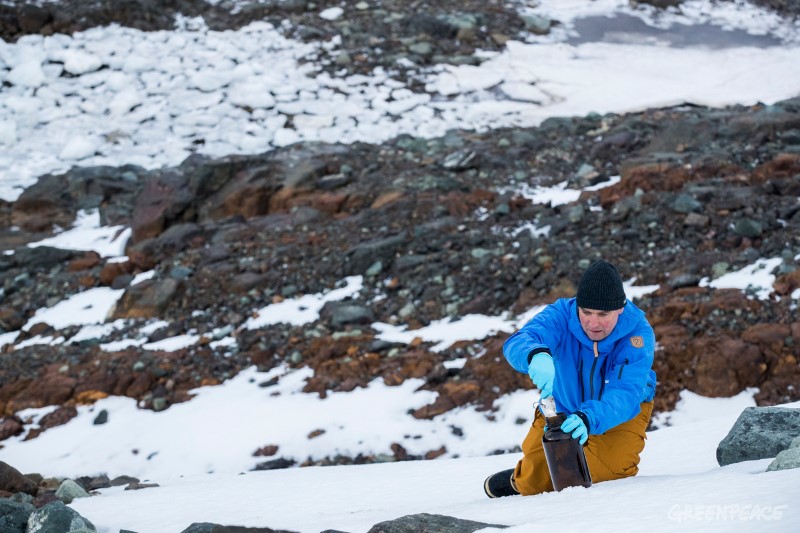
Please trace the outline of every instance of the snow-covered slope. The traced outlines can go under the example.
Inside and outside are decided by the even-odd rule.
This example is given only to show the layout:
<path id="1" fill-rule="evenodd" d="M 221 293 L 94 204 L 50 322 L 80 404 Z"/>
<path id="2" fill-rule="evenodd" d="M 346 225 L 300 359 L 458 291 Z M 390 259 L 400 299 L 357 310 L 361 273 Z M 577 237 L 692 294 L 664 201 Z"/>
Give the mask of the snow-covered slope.
<path id="1" fill-rule="evenodd" d="M 298 468 L 276 471 L 205 475 L 169 480 L 157 488 L 129 492 L 109 488 L 103 495 L 75 501 L 71 506 L 95 523 L 100 531 L 115 532 L 124 527 L 142 533 L 177 533 L 194 521 L 268 527 L 315 533 L 331 528 L 354 533 L 366 532 L 375 523 L 417 513 L 442 514 L 494 524 L 510 525 L 513 532 L 550 530 L 607 532 L 620 531 L 795 531 L 800 515 L 800 469 L 765 473 L 769 459 L 719 467 L 715 459 L 716 447 L 738 416 L 739 406 L 735 400 L 709 400 L 687 395 L 674 420 L 680 424 L 650 432 L 638 477 L 542 495 L 489 500 L 483 493 L 482 480 L 491 473 L 514 466 L 519 453 L 485 457 L 351 466 Z M 188 453 L 204 444 L 194 436 L 182 443 Z M 520 440 L 526 429 L 520 426 Z"/>

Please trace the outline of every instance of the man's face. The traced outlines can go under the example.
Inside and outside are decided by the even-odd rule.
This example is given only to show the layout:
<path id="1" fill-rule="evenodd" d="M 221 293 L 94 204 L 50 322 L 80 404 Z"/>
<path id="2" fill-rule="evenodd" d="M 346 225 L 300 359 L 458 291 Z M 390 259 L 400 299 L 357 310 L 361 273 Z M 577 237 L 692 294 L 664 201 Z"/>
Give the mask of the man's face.
<path id="1" fill-rule="evenodd" d="M 589 338 L 593 341 L 599 341 L 607 337 L 613 331 L 624 308 L 611 311 L 595 310 L 583 308 L 579 308 L 578 314 L 582 328 Z"/>

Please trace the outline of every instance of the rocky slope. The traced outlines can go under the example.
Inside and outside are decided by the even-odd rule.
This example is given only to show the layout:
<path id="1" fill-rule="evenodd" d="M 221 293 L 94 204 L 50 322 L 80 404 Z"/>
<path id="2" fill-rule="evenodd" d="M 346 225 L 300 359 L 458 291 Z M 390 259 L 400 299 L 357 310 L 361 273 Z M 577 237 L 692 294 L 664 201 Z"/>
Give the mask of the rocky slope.
<path id="1" fill-rule="evenodd" d="M 437 320 L 472 314 L 518 313 L 561 296 L 573 296 L 578 277 L 591 259 L 602 257 L 617 263 L 624 278 L 661 288 L 638 301 L 655 326 L 659 347 L 655 364 L 659 379 L 656 412 L 672 409 L 682 388 L 708 396 L 731 396 L 748 387 L 759 387 L 758 404 L 769 405 L 800 399 L 800 322 L 792 294 L 800 285 L 800 98 L 773 105 L 716 109 L 686 106 L 630 114 L 550 119 L 537 128 L 451 133 L 435 140 L 403 136 L 381 145 L 304 143 L 262 154 L 214 159 L 194 155 L 175 168 L 147 170 L 135 166 L 82 168 L 42 177 L 13 203 L 0 202 L 0 248 L 15 253 L 0 256 L 0 333 L 19 331 L 39 309 L 90 287 L 111 287 L 126 290 L 111 318 L 127 320 L 102 342 L 145 335 L 150 342 L 189 332 L 208 337 L 198 345 L 174 352 L 147 351 L 135 346 L 111 352 L 101 350 L 99 337 L 68 343 L 80 328 L 35 324 L 0 351 L 0 440 L 24 431 L 19 410 L 61 404 L 28 437 L 75 417 L 75 405 L 115 394 L 137 398 L 143 408 L 162 410 L 187 399 L 192 387 L 222 382 L 250 364 L 266 370 L 282 362 L 315 369 L 306 392 L 347 391 L 381 376 L 388 385 L 419 377 L 440 396 L 413 415 L 425 419 L 469 403 L 489 408 L 499 396 L 531 384 L 508 368 L 500 353 L 505 334 L 432 352 L 427 343 L 395 344 L 378 340 L 370 324 L 377 321 L 420 327 Z M 289 19 L 287 27 L 312 39 L 344 34 L 352 62 L 341 60 L 330 68 L 371 69 L 390 56 L 363 51 L 377 46 L 397 54 L 430 54 L 430 61 L 460 61 L 479 47 L 502 46 L 503 38 L 525 28 L 526 20 L 499 2 L 458 3 L 461 12 L 478 12 L 484 22 L 470 35 L 456 33 L 424 2 L 385 2 L 384 26 L 350 20 L 326 23 L 317 13 L 330 3 L 316 2 L 313 20 L 306 2 L 265 2 L 237 12 L 190 0 L 179 2 L 120 2 L 97 5 L 70 1 L 54 6 L 0 6 L 3 39 L 31 32 L 72 31 L 116 21 L 149 30 L 172 26 L 174 13 L 204 14 L 211 25 L 233 28 L 256 18 Z M 88 209 L 98 209 L 104 225 L 127 225 L 133 229 L 125 263 L 108 262 L 93 253 L 25 247 Z M 349 275 L 363 275 L 364 287 L 355 298 L 325 306 L 320 320 L 309 326 L 275 325 L 257 329 L 243 327 L 254 311 L 284 298 L 330 290 Z M 764 300 L 739 290 L 714 290 L 700 280 L 741 269 L 761 258 L 781 258 L 773 293 Z M 621 181 L 565 205 L 536 205 L 520 194 L 522 188 L 566 182 L 575 190 L 615 177 Z M 29 338 L 65 336 L 65 344 L 16 347 Z M 213 347 L 212 338 L 236 336 L 237 348 Z M 139 331 L 154 317 L 169 323 L 144 335 Z M 463 369 L 447 369 L 443 362 L 468 356 Z M 134 275 L 153 270 L 153 279 L 131 286 Z M 793 14 L 797 3 L 783 2 L 773 6 Z M 546 236 L 523 229 L 528 224 L 550 230 Z M 423 33 L 432 50 L 408 37 Z M 385 40 L 362 42 L 371 31 Z M 361 457 L 330 459 L 340 462 L 372 460 Z"/>

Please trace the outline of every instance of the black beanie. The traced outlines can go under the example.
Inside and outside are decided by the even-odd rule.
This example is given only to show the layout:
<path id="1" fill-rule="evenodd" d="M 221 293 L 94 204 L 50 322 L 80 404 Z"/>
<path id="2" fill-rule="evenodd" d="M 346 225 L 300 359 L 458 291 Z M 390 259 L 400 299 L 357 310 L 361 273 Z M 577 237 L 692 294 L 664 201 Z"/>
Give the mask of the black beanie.
<path id="1" fill-rule="evenodd" d="M 605 260 L 597 260 L 590 265 L 583 274 L 578 285 L 577 296 L 577 305 L 582 308 L 607 311 L 621 309 L 626 305 L 626 297 L 620 275 L 615 266 Z"/>

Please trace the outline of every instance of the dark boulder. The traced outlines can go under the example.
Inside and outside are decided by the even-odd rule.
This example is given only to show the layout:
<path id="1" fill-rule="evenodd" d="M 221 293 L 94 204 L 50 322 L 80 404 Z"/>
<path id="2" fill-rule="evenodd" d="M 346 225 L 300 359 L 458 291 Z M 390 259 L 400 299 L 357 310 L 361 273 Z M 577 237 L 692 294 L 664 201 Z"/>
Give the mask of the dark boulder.
<path id="1" fill-rule="evenodd" d="M 488 527 L 503 528 L 508 526 L 476 522 L 443 515 L 420 513 L 422 514 L 409 515 L 376 524 L 367 533 L 471 533 Z"/>
<path id="2" fill-rule="evenodd" d="M 38 488 L 36 483 L 11 466 L 4 462 L 0 461 L 0 490 L 11 493 L 15 493 L 20 492 L 32 495 L 36 495 Z"/>
<path id="3" fill-rule="evenodd" d="M 776 407 L 749 407 L 743 411 L 728 434 L 720 443 L 717 449 L 717 460 L 720 466 L 746 461 L 776 457 L 780 452 L 788 448 L 794 438 L 800 435 L 800 409 Z"/>

